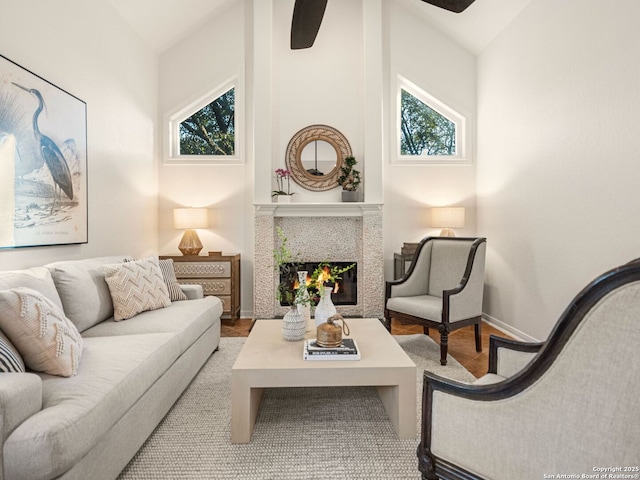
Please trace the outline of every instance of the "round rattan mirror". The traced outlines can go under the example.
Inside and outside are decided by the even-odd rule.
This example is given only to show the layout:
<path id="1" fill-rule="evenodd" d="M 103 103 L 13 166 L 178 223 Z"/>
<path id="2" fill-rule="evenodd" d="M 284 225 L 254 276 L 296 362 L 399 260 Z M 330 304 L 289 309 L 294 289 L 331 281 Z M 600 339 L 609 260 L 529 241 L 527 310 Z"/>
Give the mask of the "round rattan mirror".
<path id="1" fill-rule="evenodd" d="M 318 191 L 325 191 L 338 187 L 337 181 L 344 158 L 352 155 L 351 148 L 348 141 L 344 135 L 334 128 L 324 125 L 311 125 L 297 132 L 291 139 L 287 148 L 285 161 L 288 169 L 291 173 L 293 180 L 307 190 Z"/>

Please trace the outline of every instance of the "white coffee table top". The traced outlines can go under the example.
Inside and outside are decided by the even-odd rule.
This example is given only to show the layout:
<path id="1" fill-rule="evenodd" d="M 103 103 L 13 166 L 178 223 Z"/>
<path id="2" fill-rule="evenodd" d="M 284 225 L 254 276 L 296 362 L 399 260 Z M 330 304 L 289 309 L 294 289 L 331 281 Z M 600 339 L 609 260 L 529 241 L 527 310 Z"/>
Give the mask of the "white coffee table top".
<path id="1" fill-rule="evenodd" d="M 364 319 L 360 318 L 346 319 L 350 330 L 350 337 L 355 339 L 361 352 L 361 360 L 352 361 L 313 361 L 303 360 L 303 341 L 293 342 L 285 341 L 282 337 L 282 320 L 257 320 L 243 348 L 234 365 L 232 370 L 288 370 L 292 371 L 314 369 L 348 369 L 365 370 L 369 368 L 397 368 L 416 367 L 412 361 L 378 319 L 372 318 Z M 316 338 L 316 331 L 307 332 L 306 338 Z"/>

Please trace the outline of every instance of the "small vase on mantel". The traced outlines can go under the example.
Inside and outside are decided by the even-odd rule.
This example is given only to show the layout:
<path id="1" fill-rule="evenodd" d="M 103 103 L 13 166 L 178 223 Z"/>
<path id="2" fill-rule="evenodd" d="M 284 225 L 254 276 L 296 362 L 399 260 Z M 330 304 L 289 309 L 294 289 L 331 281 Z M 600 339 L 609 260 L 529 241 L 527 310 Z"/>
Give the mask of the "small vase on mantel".
<path id="1" fill-rule="evenodd" d="M 291 203 L 292 195 L 277 195 L 277 203 Z"/>
<path id="2" fill-rule="evenodd" d="M 296 305 L 292 305 L 289 310 L 284 316 L 282 330 L 284 340 L 289 341 L 299 341 L 303 339 L 306 331 L 306 323 L 304 317 L 300 314 Z"/>
<path id="3" fill-rule="evenodd" d="M 332 301 L 331 296 L 331 289 L 323 285 L 321 288 L 321 298 L 315 310 L 315 324 L 316 328 L 320 325 L 326 322 L 328 318 L 336 314 L 336 309 Z"/>

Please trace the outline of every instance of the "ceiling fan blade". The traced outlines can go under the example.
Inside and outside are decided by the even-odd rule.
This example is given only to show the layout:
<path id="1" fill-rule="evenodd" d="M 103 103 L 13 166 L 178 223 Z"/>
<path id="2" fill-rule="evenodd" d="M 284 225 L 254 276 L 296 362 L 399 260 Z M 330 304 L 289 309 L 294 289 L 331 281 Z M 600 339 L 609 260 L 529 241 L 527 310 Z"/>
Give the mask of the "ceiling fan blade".
<path id="1" fill-rule="evenodd" d="M 456 13 L 461 13 L 476 0 L 421 0 L 427 3 L 447 10 Z"/>
<path id="2" fill-rule="evenodd" d="M 295 2 L 291 27 L 291 49 L 304 49 L 312 46 L 318 33 L 323 17 L 328 0 L 296 0 Z"/>

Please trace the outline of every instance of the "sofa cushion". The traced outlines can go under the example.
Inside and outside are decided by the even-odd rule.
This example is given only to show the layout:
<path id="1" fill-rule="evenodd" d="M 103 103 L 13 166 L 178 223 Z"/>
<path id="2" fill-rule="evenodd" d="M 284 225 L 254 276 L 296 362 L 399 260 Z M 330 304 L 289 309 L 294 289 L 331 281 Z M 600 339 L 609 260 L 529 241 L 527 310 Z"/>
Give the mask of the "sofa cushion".
<path id="1" fill-rule="evenodd" d="M 61 475 L 81 459 L 109 430 L 178 358 L 180 349 L 174 334 L 149 334 L 125 336 L 92 338 L 85 339 L 83 360 L 77 375 L 68 379 L 41 374 L 43 385 L 43 409 L 29 418 L 12 432 L 4 446 L 5 478 L 52 478 Z"/>
<path id="2" fill-rule="evenodd" d="M 25 363 L 30 369 L 41 372 L 68 377 L 76 374 L 82 350 L 83 341 L 78 331 L 71 321 L 65 317 L 61 309 L 50 300 L 38 292 L 28 288 L 20 287 L 12 290 L 0 290 L 0 327 L 18 350 L 24 359 Z"/>
<path id="3" fill-rule="evenodd" d="M 157 257 L 149 257 L 144 259 L 118 264 L 110 264 L 99 267 L 105 274 L 105 278 L 113 301 L 114 311 L 114 319 L 117 321 L 131 318 L 141 312 L 166 307 L 172 303 L 159 266 Z"/>
<path id="4" fill-rule="evenodd" d="M 121 256 L 107 256 L 80 260 L 55 262 L 45 266 L 50 272 L 60 297 L 65 314 L 76 326 L 80 332 L 104 320 L 113 316 L 113 303 L 105 278 L 104 272 L 100 271 L 99 267 L 106 264 L 123 263 L 127 257 Z"/>
<path id="5" fill-rule="evenodd" d="M 178 282 L 176 277 L 173 263 L 173 259 L 159 259 L 159 265 L 162 272 L 163 278 L 168 290 L 171 301 L 182 301 L 188 299 L 187 295 L 182 290 Z"/>
<path id="6" fill-rule="evenodd" d="M 0 372 L 7 373 L 20 373 L 25 372 L 25 367 L 23 359 L 18 351 L 4 334 L 0 331 Z"/>
<path id="7" fill-rule="evenodd" d="M 62 309 L 63 305 L 51 275 L 48 269 L 43 267 L 33 267 L 35 268 L 13 271 L 6 271 L 0 272 L 0 290 L 6 290 L 19 287 L 24 287 L 32 289 L 42 294 L 55 303 L 58 307 Z"/>
<path id="8" fill-rule="evenodd" d="M 103 322 L 83 332 L 83 338 L 143 334 L 157 332 L 173 333 L 177 335 L 182 353 L 188 349 L 206 330 L 217 323 L 219 328 L 220 323 L 219 319 L 222 313 L 222 302 L 216 297 L 208 296 L 201 299 L 172 303 L 169 307 L 158 310 L 144 312 L 126 321 L 116 322 L 113 318 Z"/>

